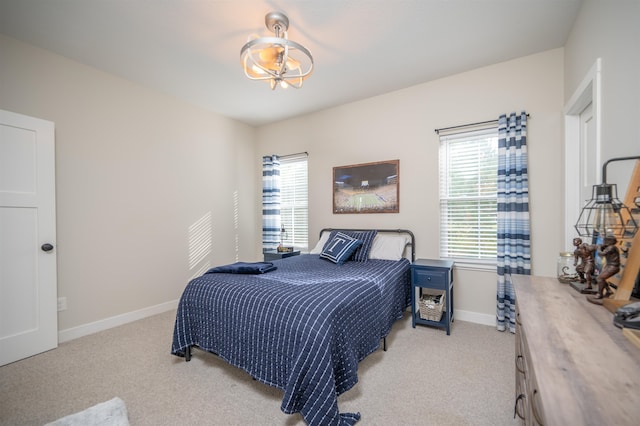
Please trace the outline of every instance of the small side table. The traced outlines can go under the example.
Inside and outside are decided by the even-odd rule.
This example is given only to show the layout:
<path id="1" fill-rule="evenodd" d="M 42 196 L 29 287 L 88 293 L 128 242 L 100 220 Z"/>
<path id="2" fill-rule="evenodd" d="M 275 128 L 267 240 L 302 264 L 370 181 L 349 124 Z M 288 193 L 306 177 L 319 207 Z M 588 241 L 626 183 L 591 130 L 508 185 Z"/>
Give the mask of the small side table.
<path id="1" fill-rule="evenodd" d="M 271 250 L 263 252 L 264 260 L 265 262 L 270 261 L 282 259 L 294 256 L 300 255 L 300 251 L 284 252 L 279 252 L 276 250 Z"/>
<path id="2" fill-rule="evenodd" d="M 450 327 L 453 320 L 454 301 L 453 282 L 453 273 L 454 261 L 418 259 L 411 264 L 412 304 L 412 327 L 415 328 L 416 324 L 432 326 L 446 329 L 447 335 L 450 335 Z M 443 290 L 445 299 L 445 310 L 440 321 L 433 321 L 421 318 L 419 311 L 418 302 L 422 293 L 422 289 L 428 289 Z"/>

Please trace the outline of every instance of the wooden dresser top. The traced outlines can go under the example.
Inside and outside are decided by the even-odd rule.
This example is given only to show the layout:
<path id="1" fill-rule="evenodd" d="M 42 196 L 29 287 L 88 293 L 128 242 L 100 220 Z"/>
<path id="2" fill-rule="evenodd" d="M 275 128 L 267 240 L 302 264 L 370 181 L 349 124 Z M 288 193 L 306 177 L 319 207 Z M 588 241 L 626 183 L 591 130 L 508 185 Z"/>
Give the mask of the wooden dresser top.
<path id="1" fill-rule="evenodd" d="M 603 307 L 589 303 L 585 297 L 565 284 L 561 284 L 556 278 L 516 275 L 512 275 L 522 332 L 526 339 L 530 355 L 530 368 L 533 368 L 546 421 L 549 425 L 640 425 L 640 350 L 628 341 L 621 331 L 613 325 L 613 315 Z"/>

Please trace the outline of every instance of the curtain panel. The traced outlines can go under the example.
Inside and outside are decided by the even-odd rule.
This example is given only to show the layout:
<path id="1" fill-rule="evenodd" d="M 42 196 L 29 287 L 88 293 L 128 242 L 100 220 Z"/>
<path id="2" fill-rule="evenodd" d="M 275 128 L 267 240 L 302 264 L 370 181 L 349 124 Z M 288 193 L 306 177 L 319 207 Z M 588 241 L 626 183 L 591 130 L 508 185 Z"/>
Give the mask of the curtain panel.
<path id="1" fill-rule="evenodd" d="M 511 278 L 512 274 L 531 275 L 529 195 L 527 157 L 527 114 L 523 111 L 518 115 L 514 113 L 501 115 L 498 120 L 498 179 L 497 202 L 497 315 L 496 322 L 498 330 L 515 333 L 515 295 Z"/>
<path id="2" fill-rule="evenodd" d="M 280 192 L 281 188 L 280 169 L 280 161 L 279 156 L 275 155 L 263 156 L 263 163 L 262 180 L 263 184 L 262 197 L 262 232 L 263 250 L 276 250 L 280 242 L 280 238 L 281 218 L 280 214 L 281 202 Z"/>

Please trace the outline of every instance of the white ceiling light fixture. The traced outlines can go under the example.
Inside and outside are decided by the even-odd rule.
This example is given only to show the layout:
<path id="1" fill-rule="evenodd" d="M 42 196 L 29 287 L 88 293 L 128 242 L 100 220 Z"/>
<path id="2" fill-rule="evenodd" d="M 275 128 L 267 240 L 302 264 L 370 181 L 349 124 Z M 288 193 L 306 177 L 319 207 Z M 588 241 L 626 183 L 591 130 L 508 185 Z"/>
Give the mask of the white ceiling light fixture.
<path id="1" fill-rule="evenodd" d="M 240 53 L 242 65 L 246 76 L 252 80 L 268 81 L 273 91 L 279 85 L 283 88 L 290 86 L 296 88 L 301 88 L 304 80 L 312 74 L 314 66 L 313 58 L 309 50 L 297 43 L 288 39 L 287 34 L 289 23 L 288 17 L 283 12 L 270 12 L 265 17 L 265 26 L 276 35 L 275 36 L 259 37 L 255 35 L 250 36 L 248 41 L 242 48 Z"/>

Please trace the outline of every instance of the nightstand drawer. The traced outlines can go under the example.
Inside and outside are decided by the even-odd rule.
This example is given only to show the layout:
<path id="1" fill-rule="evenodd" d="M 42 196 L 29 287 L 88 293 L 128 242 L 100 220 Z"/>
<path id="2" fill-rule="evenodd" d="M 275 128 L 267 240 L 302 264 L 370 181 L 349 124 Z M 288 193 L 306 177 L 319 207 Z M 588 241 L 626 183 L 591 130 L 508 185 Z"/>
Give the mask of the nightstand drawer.
<path id="1" fill-rule="evenodd" d="M 449 282 L 449 270 L 431 270 L 419 269 L 415 268 L 412 272 L 413 275 L 412 278 L 413 285 L 417 287 L 426 287 L 431 288 L 446 289 Z"/>

